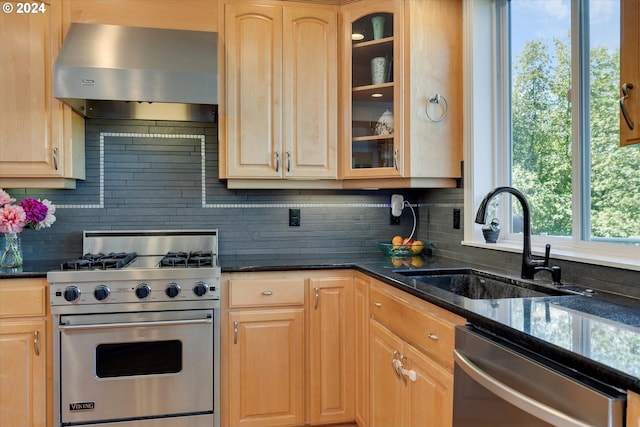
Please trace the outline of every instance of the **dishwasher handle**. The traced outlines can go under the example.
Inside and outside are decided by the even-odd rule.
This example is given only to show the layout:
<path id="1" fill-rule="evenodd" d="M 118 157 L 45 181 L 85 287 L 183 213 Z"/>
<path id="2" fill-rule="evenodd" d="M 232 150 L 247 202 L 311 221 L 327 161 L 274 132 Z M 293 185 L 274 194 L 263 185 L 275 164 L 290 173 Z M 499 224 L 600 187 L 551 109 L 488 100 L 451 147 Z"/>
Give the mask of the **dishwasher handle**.
<path id="1" fill-rule="evenodd" d="M 483 387 L 504 400 L 537 418 L 558 427 L 592 427 L 591 425 L 570 416 L 556 409 L 542 403 L 501 382 L 480 368 L 458 350 L 454 350 L 454 359 L 456 363 L 466 374 Z"/>

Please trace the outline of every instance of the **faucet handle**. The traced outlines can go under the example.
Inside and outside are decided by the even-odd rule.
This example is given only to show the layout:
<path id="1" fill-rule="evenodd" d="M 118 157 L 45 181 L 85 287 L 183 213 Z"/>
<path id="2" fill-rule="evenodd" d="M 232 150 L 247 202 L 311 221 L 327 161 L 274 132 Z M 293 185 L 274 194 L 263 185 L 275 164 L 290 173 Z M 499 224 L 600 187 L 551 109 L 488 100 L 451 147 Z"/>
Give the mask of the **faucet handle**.
<path id="1" fill-rule="evenodd" d="M 545 252 L 543 266 L 548 267 L 549 265 L 550 254 L 551 246 L 548 242 L 545 246 Z"/>
<path id="2" fill-rule="evenodd" d="M 552 281 L 554 286 L 562 286 L 561 279 L 561 268 L 558 266 L 552 266 L 551 269 Z"/>

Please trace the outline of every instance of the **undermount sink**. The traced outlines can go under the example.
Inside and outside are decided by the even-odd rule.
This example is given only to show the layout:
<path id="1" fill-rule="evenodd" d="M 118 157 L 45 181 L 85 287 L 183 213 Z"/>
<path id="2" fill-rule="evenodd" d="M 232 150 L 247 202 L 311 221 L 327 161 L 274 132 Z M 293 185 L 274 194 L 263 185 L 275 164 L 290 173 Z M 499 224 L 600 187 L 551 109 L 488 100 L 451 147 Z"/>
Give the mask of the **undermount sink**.
<path id="1" fill-rule="evenodd" d="M 560 290 L 534 285 L 468 268 L 442 269 L 436 270 L 432 269 L 418 270 L 395 270 L 394 272 L 413 279 L 416 289 L 427 292 L 434 287 L 471 299 L 495 299 L 552 296 L 567 295 L 567 293 Z"/>

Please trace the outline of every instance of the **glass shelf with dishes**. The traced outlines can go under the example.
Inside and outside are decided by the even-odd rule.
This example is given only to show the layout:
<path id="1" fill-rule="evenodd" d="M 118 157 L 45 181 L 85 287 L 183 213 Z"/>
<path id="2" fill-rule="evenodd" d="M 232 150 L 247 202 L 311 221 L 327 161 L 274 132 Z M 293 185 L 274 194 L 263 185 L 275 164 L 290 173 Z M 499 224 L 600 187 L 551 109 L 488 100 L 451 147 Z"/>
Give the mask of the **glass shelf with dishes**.
<path id="1" fill-rule="evenodd" d="M 394 35 L 394 13 L 382 12 L 368 14 L 355 19 L 351 25 L 351 140 L 351 163 L 347 175 L 362 176 L 356 172 L 387 167 L 386 176 L 389 170 L 397 171 L 397 158 L 398 152 L 394 129 L 394 119 L 396 88 L 394 76 L 394 55 L 396 39 Z"/>

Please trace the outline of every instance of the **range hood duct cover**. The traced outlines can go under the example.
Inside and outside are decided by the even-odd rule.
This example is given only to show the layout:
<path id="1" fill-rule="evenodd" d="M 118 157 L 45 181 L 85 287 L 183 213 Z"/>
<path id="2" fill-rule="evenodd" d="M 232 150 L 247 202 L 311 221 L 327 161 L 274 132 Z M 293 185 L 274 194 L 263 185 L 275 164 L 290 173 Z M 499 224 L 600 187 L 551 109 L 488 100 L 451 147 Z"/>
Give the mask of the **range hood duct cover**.
<path id="1" fill-rule="evenodd" d="M 73 23 L 70 27 L 54 67 L 54 96 L 70 105 L 78 113 L 88 118 L 109 118 L 196 121 L 216 121 L 218 97 L 217 51 L 217 33 L 209 32 Z"/>

